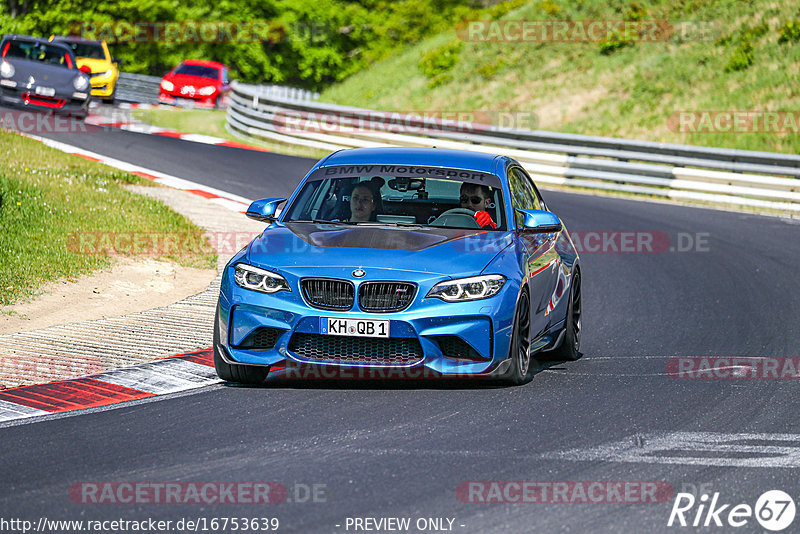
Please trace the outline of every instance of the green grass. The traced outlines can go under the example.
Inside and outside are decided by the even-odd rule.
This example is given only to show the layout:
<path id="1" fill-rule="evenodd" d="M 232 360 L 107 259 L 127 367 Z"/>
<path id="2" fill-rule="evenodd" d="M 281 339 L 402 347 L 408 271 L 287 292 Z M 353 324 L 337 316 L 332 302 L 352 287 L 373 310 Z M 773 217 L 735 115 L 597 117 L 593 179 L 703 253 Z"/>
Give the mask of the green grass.
<path id="1" fill-rule="evenodd" d="M 233 134 L 226 129 L 226 110 L 189 110 L 181 108 L 160 108 L 147 110 L 138 110 L 133 113 L 134 118 L 147 124 L 171 129 L 182 132 L 213 136 L 266 148 L 271 151 L 284 154 L 319 159 L 328 154 L 328 151 L 276 142 L 270 142 L 258 139 L 241 137 Z"/>
<path id="2" fill-rule="evenodd" d="M 674 33 L 667 42 L 534 42 L 518 43 L 464 42 L 452 67 L 446 62 L 447 72 L 431 73 L 431 53 L 438 49 L 452 53 L 451 43 L 460 40 L 455 29 L 432 37 L 416 45 L 398 49 L 397 53 L 322 93 L 322 101 L 374 109 L 404 111 L 475 111 L 487 113 L 494 121 L 520 119 L 519 126 L 566 132 L 731 148 L 800 153 L 800 132 L 730 133 L 678 132 L 671 122 L 680 111 L 721 110 L 800 111 L 800 39 L 792 28 L 799 27 L 800 11 L 795 0 L 635 0 L 585 0 L 535 0 L 508 14 L 505 18 L 523 20 L 666 20 L 674 23 L 698 21 L 693 28 L 708 27 L 707 35 Z"/>
<path id="3" fill-rule="evenodd" d="M 205 244 L 201 229 L 160 202 L 128 191 L 122 187 L 127 184 L 150 184 L 145 179 L 61 152 L 13 133 L 0 132 L 0 274 L 0 305 L 7 305 L 35 294 L 44 283 L 61 279 L 71 279 L 111 264 L 114 255 L 134 252 L 122 240 L 117 248 L 107 247 L 99 253 L 85 253 L 99 250 L 86 245 L 82 250 L 77 244 L 101 233 L 106 236 L 119 235 L 173 235 L 183 243 L 191 242 L 200 246 L 186 247 L 167 246 L 149 257 L 173 260 L 184 266 L 214 268 L 216 256 Z M 138 251 L 149 253 L 144 247 Z"/>

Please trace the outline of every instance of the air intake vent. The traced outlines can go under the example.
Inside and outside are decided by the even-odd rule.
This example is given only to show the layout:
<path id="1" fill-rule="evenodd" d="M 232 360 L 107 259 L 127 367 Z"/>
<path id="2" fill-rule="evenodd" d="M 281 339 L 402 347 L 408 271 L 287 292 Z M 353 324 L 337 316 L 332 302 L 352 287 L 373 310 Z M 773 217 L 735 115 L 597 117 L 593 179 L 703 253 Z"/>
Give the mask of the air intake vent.
<path id="1" fill-rule="evenodd" d="M 301 285 L 304 296 L 311 306 L 322 309 L 335 311 L 348 310 L 352 307 L 354 300 L 354 287 L 352 283 L 346 280 L 314 278 L 309 278 L 301 280 Z"/>
<path id="2" fill-rule="evenodd" d="M 288 347 L 290 351 L 305 359 L 328 363 L 339 363 L 359 365 L 413 364 L 423 360 L 423 351 L 417 338 L 371 338 L 299 333 L 295 333 L 292 337 Z"/>
<path id="3" fill-rule="evenodd" d="M 251 350 L 270 350 L 274 348 L 277 340 L 287 330 L 267 327 L 260 327 L 255 330 L 246 337 L 238 347 L 238 348 Z"/>
<path id="4" fill-rule="evenodd" d="M 479 361 L 484 361 L 487 359 L 482 357 L 474 348 L 458 336 L 436 336 L 435 339 L 439 345 L 442 353 L 445 357 L 458 360 Z"/>
<path id="5" fill-rule="evenodd" d="M 369 312 L 394 312 L 403 310 L 410 305 L 416 292 L 416 287 L 414 284 L 405 282 L 365 282 L 359 286 L 359 305 L 362 310 Z"/>

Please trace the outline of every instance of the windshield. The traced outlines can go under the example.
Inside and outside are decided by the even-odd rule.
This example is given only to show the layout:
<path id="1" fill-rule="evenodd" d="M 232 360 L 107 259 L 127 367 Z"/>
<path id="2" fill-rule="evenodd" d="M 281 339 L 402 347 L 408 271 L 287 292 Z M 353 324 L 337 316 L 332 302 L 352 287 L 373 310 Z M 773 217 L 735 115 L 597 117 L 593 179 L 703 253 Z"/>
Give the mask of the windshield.
<path id="1" fill-rule="evenodd" d="M 94 59 L 105 59 L 106 57 L 101 44 L 97 43 L 80 43 L 65 41 L 58 41 L 61 43 L 71 48 L 76 57 L 82 57 Z"/>
<path id="2" fill-rule="evenodd" d="M 213 79 L 219 79 L 219 70 L 215 68 L 200 65 L 186 64 L 182 64 L 175 70 L 175 74 L 194 76 Z"/>
<path id="3" fill-rule="evenodd" d="M 320 169 L 308 180 L 287 210 L 283 222 L 326 222 L 346 224 L 410 226 L 414 225 L 452 228 L 493 230 L 483 218 L 480 225 L 476 219 L 476 212 L 485 211 L 496 226 L 495 230 L 505 230 L 502 194 L 497 176 L 485 175 L 491 179 L 484 183 L 475 183 L 455 178 L 437 178 L 388 175 L 340 176 L 325 177 L 324 172 L 330 169 Z M 427 168 L 397 167 L 402 170 Z"/>
<path id="4" fill-rule="evenodd" d="M 31 41 L 23 41 L 16 40 L 8 42 L 7 47 L 3 52 L 3 57 L 24 59 L 54 65 L 72 68 L 72 62 L 68 55 L 62 47 Z"/>

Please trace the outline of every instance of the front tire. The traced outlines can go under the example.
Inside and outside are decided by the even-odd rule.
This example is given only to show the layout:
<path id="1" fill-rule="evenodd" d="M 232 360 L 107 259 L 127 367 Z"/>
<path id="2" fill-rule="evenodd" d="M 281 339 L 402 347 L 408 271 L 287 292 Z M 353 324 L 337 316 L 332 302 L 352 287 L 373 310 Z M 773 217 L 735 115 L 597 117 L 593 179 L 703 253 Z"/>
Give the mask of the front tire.
<path id="1" fill-rule="evenodd" d="M 520 297 L 515 314 L 511 345 L 509 351 L 510 366 L 503 381 L 508 385 L 521 385 L 527 382 L 531 359 L 530 354 L 530 304 L 527 289 L 525 289 Z"/>
<path id="2" fill-rule="evenodd" d="M 221 352 L 219 334 L 218 312 L 216 312 L 214 322 L 213 346 L 214 360 L 214 365 L 216 372 L 220 379 L 230 382 L 236 382 L 246 384 L 259 384 L 263 383 L 267 376 L 270 368 L 266 366 L 234 365 L 228 364 L 222 357 Z"/>
<path id="3" fill-rule="evenodd" d="M 581 298 L 581 280 L 580 271 L 576 271 L 573 275 L 572 285 L 570 291 L 570 298 L 565 323 L 566 332 L 561 345 L 552 354 L 554 359 L 562 361 L 576 361 L 580 356 L 580 344 L 582 323 L 581 320 L 582 311 Z"/>

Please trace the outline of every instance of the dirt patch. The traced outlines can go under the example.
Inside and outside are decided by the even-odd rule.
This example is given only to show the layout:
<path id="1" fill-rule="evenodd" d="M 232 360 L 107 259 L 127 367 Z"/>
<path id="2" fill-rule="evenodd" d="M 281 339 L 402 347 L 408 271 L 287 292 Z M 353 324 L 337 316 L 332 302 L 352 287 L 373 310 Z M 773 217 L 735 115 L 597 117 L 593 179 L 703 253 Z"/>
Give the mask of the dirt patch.
<path id="1" fill-rule="evenodd" d="M 0 308 L 0 335 L 76 322 L 120 316 L 168 305 L 205 290 L 217 275 L 216 270 L 183 267 L 171 262 L 159 261 L 153 259 L 135 260 L 128 258 L 121 258 L 109 268 L 80 278 L 75 282 L 59 281 L 41 288 L 42 294 L 30 301 Z"/>

